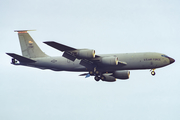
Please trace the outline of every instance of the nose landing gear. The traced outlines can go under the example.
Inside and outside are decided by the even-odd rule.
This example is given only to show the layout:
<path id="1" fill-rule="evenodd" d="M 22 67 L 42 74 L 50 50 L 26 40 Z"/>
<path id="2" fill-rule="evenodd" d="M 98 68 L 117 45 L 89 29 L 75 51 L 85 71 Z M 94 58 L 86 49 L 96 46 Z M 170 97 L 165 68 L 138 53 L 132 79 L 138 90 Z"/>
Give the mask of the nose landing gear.
<path id="1" fill-rule="evenodd" d="M 156 69 L 151 69 L 153 70 L 149 70 L 151 71 L 151 75 L 155 76 L 154 75 L 156 74 L 154 70 Z"/>

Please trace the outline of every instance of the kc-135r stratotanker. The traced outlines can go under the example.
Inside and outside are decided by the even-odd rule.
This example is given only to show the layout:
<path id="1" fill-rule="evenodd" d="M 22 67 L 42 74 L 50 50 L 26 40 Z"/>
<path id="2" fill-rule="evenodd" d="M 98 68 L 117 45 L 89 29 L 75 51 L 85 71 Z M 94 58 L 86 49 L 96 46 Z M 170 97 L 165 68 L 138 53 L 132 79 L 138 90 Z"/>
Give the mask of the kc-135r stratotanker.
<path id="1" fill-rule="evenodd" d="M 87 76 L 85 77 L 94 76 L 95 81 L 103 80 L 101 81 L 113 82 L 117 80 L 115 79 L 129 79 L 130 72 L 129 70 L 151 69 L 151 74 L 155 76 L 155 69 L 158 68 L 166 66 L 176 61 L 172 58 L 164 54 L 152 52 L 136 53 L 131 53 L 111 54 L 95 55 L 95 50 L 89 49 L 78 49 L 61 44 L 56 42 L 51 41 L 43 42 L 46 44 L 54 48 L 63 52 L 63 55 L 59 57 L 52 57 L 47 55 L 43 52 L 42 51 L 31 37 L 27 32 L 29 30 L 17 30 L 14 32 L 18 32 L 19 39 L 23 56 L 12 53 L 7 53 L 8 55 L 12 57 L 12 64 L 15 65 L 20 65 L 38 68 L 43 69 L 49 69 L 55 71 L 64 71 L 83 72 L 87 72 L 79 76 Z"/>

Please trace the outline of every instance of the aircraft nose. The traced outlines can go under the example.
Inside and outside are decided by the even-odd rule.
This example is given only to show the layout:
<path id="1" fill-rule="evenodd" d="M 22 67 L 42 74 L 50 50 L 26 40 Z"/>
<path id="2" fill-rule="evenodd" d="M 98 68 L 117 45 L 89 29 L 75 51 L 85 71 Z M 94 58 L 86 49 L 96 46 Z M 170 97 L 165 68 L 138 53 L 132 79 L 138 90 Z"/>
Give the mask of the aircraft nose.
<path id="1" fill-rule="evenodd" d="M 175 62 L 175 60 L 174 59 L 169 57 L 170 63 L 171 64 Z"/>

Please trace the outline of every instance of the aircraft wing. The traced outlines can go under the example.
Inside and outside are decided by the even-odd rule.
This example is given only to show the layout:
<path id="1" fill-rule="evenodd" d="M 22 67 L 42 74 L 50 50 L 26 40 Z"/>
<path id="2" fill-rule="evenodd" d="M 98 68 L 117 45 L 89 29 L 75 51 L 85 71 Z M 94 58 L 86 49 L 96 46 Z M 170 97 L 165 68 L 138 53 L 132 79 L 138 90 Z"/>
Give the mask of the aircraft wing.
<path id="1" fill-rule="evenodd" d="M 48 42 L 43 42 L 46 44 L 54 48 L 63 52 L 64 52 L 62 56 L 70 60 L 74 61 L 75 59 L 79 59 L 81 60 L 80 64 L 87 67 L 88 68 L 92 67 L 95 62 L 95 61 L 99 61 L 100 60 L 100 56 L 95 55 L 95 57 L 93 58 L 82 58 L 78 56 L 78 52 L 81 50 L 84 50 L 82 49 L 76 49 L 72 47 L 67 46 L 53 41 L 46 41 Z"/>
<path id="2" fill-rule="evenodd" d="M 63 52 L 66 51 L 72 51 L 77 50 L 77 49 L 64 45 L 53 41 L 49 41 L 47 42 L 43 42 L 46 44 L 54 48 Z"/>
<path id="3" fill-rule="evenodd" d="M 54 48 L 63 52 L 64 52 L 62 56 L 72 61 L 76 60 L 74 59 L 78 59 L 82 60 L 80 62 L 80 64 L 88 68 L 93 68 L 99 64 L 100 62 L 101 64 L 101 58 L 104 58 L 101 56 L 95 55 L 95 53 L 92 53 L 92 55 L 91 57 L 85 55 L 91 55 L 91 54 L 88 53 L 92 51 L 96 52 L 94 50 L 86 49 L 76 49 L 72 47 L 67 46 L 53 41 L 46 41 L 48 42 L 43 42 L 46 44 Z M 124 65 L 128 64 L 126 62 L 118 61 L 118 64 L 120 65 Z M 93 55 L 94 54 L 94 57 Z"/>

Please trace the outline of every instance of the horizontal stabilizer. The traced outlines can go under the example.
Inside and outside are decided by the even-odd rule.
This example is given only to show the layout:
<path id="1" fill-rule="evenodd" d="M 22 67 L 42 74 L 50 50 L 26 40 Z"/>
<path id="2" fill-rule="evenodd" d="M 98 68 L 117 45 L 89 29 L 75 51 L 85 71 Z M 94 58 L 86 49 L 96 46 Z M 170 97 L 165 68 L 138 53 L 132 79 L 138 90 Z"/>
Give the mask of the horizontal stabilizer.
<path id="1" fill-rule="evenodd" d="M 15 59 L 16 59 L 21 62 L 25 63 L 29 63 L 36 62 L 36 61 L 30 59 L 16 54 L 12 53 L 5 53 L 8 55 L 14 58 Z"/>
<path id="2" fill-rule="evenodd" d="M 72 51 L 77 49 L 61 44 L 53 41 L 46 41 L 48 42 L 43 42 L 46 44 L 54 48 L 63 52 L 64 51 Z"/>

